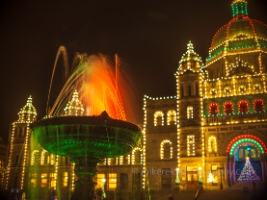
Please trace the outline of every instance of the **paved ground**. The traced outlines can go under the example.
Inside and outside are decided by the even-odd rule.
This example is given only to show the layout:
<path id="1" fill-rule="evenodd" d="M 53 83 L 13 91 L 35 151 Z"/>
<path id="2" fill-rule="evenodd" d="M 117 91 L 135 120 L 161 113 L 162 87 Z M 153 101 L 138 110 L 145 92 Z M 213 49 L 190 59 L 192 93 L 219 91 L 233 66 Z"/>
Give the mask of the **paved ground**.
<path id="1" fill-rule="evenodd" d="M 267 187 L 266 183 L 261 182 L 257 182 L 255 191 L 253 191 L 253 184 L 250 182 L 246 183 L 242 182 L 240 182 L 228 188 L 223 190 L 206 190 L 199 194 L 198 200 L 267 200 Z M 249 191 L 243 191 L 243 187 L 247 187 Z"/>
<path id="2" fill-rule="evenodd" d="M 253 190 L 253 184 L 250 182 L 239 182 L 234 185 L 230 187 L 226 188 L 222 190 L 212 190 L 209 188 L 200 193 L 197 199 L 198 200 L 267 200 L 267 183 L 261 182 L 257 182 L 255 192 Z M 187 190 L 179 192 L 178 191 L 173 194 L 174 200 L 195 200 L 195 196 L 196 192 L 197 191 Z M 159 200 L 168 200 L 168 195 L 163 195 L 165 196 L 161 196 L 161 198 L 156 198 Z M 245 187 L 249 188 L 247 192 L 243 192 L 243 190 L 244 186 Z M 154 200 L 156 199 L 151 199 Z"/>

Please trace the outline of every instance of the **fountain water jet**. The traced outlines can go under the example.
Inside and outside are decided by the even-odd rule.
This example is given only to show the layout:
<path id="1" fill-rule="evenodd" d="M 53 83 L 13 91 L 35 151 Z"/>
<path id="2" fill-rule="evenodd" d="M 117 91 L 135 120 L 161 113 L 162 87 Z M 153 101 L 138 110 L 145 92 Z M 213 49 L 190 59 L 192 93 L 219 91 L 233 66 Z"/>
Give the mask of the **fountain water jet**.
<path id="1" fill-rule="evenodd" d="M 94 199 L 94 184 L 92 179 L 96 172 L 96 166 L 102 159 L 115 157 L 123 155 L 131 151 L 133 147 L 137 145 L 141 137 L 141 131 L 139 127 L 129 122 L 126 122 L 126 114 L 124 104 L 123 97 L 129 97 L 126 92 L 130 92 L 122 78 L 119 78 L 118 61 L 118 56 L 115 60 L 115 66 L 114 68 L 104 55 L 95 55 L 89 56 L 85 54 L 78 54 L 80 61 L 77 67 L 71 75 L 64 86 L 59 95 L 47 118 L 35 122 L 30 126 L 33 132 L 33 136 L 44 149 L 54 154 L 62 156 L 69 156 L 72 162 L 75 162 L 75 174 L 79 177 L 71 200 L 87 200 Z M 74 104 L 69 104 L 65 110 L 63 109 L 73 92 L 72 102 L 79 102 Z M 77 116 L 82 115 L 81 108 L 81 101 L 85 107 L 85 116 Z M 69 116 L 69 113 L 76 113 L 75 116 Z M 75 90 L 79 92 L 81 96 L 78 100 L 78 94 Z M 65 112 L 70 109 L 75 112 Z"/>

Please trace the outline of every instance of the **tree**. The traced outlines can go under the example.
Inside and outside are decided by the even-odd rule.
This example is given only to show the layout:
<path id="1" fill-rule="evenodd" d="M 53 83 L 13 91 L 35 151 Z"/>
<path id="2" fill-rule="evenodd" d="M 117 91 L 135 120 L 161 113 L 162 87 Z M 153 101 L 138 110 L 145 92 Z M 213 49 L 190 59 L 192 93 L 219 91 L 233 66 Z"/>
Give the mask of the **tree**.
<path id="1" fill-rule="evenodd" d="M 244 167 L 238 179 L 238 181 L 259 181 L 260 179 L 260 177 L 258 176 L 253 168 L 253 166 L 251 165 L 249 157 L 246 157 L 246 162 Z"/>

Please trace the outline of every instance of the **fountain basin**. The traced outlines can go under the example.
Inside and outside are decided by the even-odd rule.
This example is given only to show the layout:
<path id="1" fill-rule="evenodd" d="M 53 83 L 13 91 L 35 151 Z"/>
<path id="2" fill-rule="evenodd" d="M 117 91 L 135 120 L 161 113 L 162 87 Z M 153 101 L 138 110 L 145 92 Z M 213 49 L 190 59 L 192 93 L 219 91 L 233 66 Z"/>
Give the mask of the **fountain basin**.
<path id="1" fill-rule="evenodd" d="M 90 157 L 90 161 L 98 162 L 104 158 L 111 158 L 123 155 L 131 151 L 133 147 L 135 147 L 141 138 L 141 129 L 137 126 L 131 123 L 124 121 L 110 118 L 105 111 L 100 116 L 67 116 L 47 118 L 37 121 L 30 125 L 30 127 L 33 131 L 33 136 L 39 143 L 42 147 L 53 154 L 63 156 L 69 156 L 74 163 L 82 157 Z"/>

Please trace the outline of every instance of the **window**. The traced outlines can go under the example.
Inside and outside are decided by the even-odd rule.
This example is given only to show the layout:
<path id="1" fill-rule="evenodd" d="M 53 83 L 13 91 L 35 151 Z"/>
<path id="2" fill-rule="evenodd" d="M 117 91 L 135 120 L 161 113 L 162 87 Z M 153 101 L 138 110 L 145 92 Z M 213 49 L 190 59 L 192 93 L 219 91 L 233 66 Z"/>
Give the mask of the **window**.
<path id="1" fill-rule="evenodd" d="M 187 106 L 187 119 L 193 119 L 193 106 Z"/>
<path id="2" fill-rule="evenodd" d="M 195 156 L 195 136 L 193 135 L 188 135 L 187 138 L 187 155 L 190 156 Z"/>
<path id="3" fill-rule="evenodd" d="M 169 140 L 165 140 L 161 142 L 160 151 L 160 158 L 163 159 L 172 159 L 173 157 L 173 153 L 172 142 Z"/>
<path id="4" fill-rule="evenodd" d="M 176 112 L 174 110 L 170 110 L 169 112 L 168 110 L 167 117 L 167 125 L 172 125 L 176 124 Z"/>
<path id="5" fill-rule="evenodd" d="M 162 171 L 162 188 L 171 188 L 171 180 L 172 176 L 171 175 L 171 169 L 169 168 L 163 168 Z"/>
<path id="6" fill-rule="evenodd" d="M 42 173 L 41 176 L 41 185 L 39 186 L 43 187 L 47 187 L 47 174 L 46 173 Z"/>
<path id="7" fill-rule="evenodd" d="M 209 108 L 210 117 L 211 116 L 217 116 L 219 112 L 218 105 L 217 103 L 212 103 Z"/>
<path id="8" fill-rule="evenodd" d="M 102 188 L 104 183 L 103 180 L 107 180 L 105 178 L 105 174 L 97 174 L 96 177 L 96 188 Z"/>
<path id="9" fill-rule="evenodd" d="M 55 177 L 55 173 L 50 173 L 50 187 L 52 188 L 56 188 L 56 182 Z"/>
<path id="10" fill-rule="evenodd" d="M 248 111 L 248 102 L 244 100 L 240 101 L 238 105 L 239 109 L 239 113 L 242 114 L 249 112 Z"/>
<path id="11" fill-rule="evenodd" d="M 264 104 L 263 100 L 259 99 L 256 99 L 253 104 L 254 104 L 254 110 L 257 114 L 258 113 L 264 112 Z"/>
<path id="12" fill-rule="evenodd" d="M 35 150 L 32 152 L 31 161 L 31 165 L 38 165 L 39 161 L 40 161 L 39 158 L 39 150 Z"/>
<path id="13" fill-rule="evenodd" d="M 133 149 L 132 154 L 132 164 L 141 164 L 142 162 L 142 152 L 141 154 L 142 150 L 142 149 L 138 147 L 137 147 Z"/>
<path id="14" fill-rule="evenodd" d="M 115 173 L 109 173 L 108 176 L 108 188 L 111 189 L 116 189 L 117 187 L 117 174 Z"/>
<path id="15" fill-rule="evenodd" d="M 184 90 L 183 85 L 180 86 L 181 90 L 181 97 L 184 97 Z"/>
<path id="16" fill-rule="evenodd" d="M 162 111 L 157 111 L 156 113 L 155 111 L 154 118 L 154 126 L 161 126 L 159 125 L 163 126 L 164 124 L 164 115 Z"/>
<path id="17" fill-rule="evenodd" d="M 126 173 L 120 173 L 120 189 L 127 189 L 128 187 L 128 174 Z"/>
<path id="18" fill-rule="evenodd" d="M 33 174 L 31 174 L 31 179 L 30 184 L 31 182 L 31 188 L 35 188 L 37 184 L 36 177 L 37 179 L 37 174 L 35 173 Z"/>
<path id="19" fill-rule="evenodd" d="M 48 163 L 48 152 L 45 150 L 43 150 L 41 154 L 41 165 L 47 165 Z"/>
<path id="20" fill-rule="evenodd" d="M 232 115 L 233 113 L 233 104 L 230 102 L 226 102 L 224 105 L 224 113 L 227 115 Z"/>
<path id="21" fill-rule="evenodd" d="M 62 184 L 63 187 L 68 187 L 68 180 L 69 176 L 68 178 L 68 172 L 63 172 L 63 174 L 62 179 L 63 177 Z"/>
<path id="22" fill-rule="evenodd" d="M 191 96 L 191 86 L 188 86 L 188 96 Z"/>
<path id="23" fill-rule="evenodd" d="M 215 136 L 210 136 L 208 140 L 208 150 L 210 153 L 215 152 L 217 152 L 217 141 Z"/>

